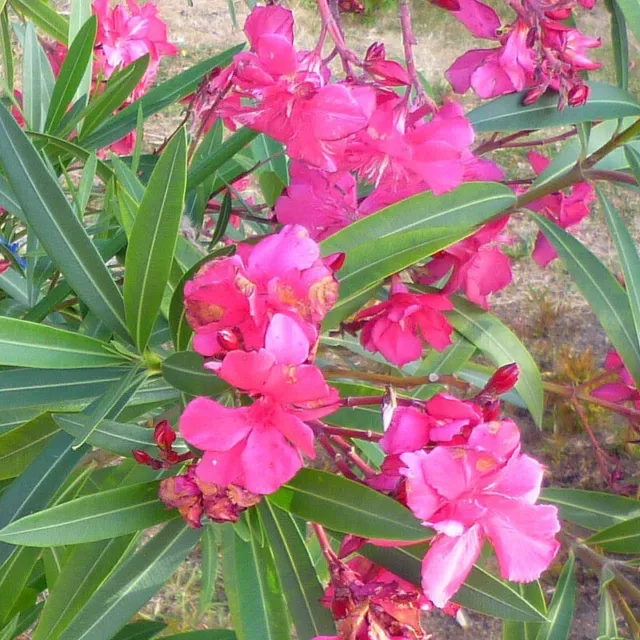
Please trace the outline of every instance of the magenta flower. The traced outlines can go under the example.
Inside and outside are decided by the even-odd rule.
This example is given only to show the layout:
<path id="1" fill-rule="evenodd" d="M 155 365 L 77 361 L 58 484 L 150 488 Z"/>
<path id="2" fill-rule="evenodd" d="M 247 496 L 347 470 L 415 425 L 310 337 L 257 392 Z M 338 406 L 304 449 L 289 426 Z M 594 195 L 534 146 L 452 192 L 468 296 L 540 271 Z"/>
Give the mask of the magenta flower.
<path id="1" fill-rule="evenodd" d="M 613 382 L 609 382 L 599 386 L 590 392 L 592 396 L 612 402 L 617 403 L 633 402 L 636 409 L 640 409 L 640 393 L 629 371 L 624 364 L 619 354 L 614 350 L 610 350 L 607 355 L 604 366 L 606 371 L 617 375 L 618 380 Z"/>
<path id="2" fill-rule="evenodd" d="M 515 582 L 532 582 L 548 567 L 559 549 L 559 542 L 554 538 L 560 527 L 555 506 L 535 505 L 539 494 L 544 470 L 538 462 L 520 452 L 520 433 L 514 422 L 507 420 L 481 424 L 474 428 L 465 447 L 438 446 L 428 453 L 424 451 L 403 454 L 401 458 L 406 467 L 402 472 L 406 477 L 407 502 L 414 514 L 438 532 L 423 561 L 422 584 L 425 594 L 439 607 L 443 607 L 461 586 L 479 555 L 485 539 L 489 540 L 494 548 L 502 577 Z"/>
<path id="3" fill-rule="evenodd" d="M 98 28 L 96 43 L 97 66 L 104 79 L 108 79 L 114 71 L 132 63 L 146 54 L 150 55 L 150 63 L 144 76 L 133 95 L 134 99 L 140 97 L 155 81 L 160 60 L 164 56 L 178 54 L 178 49 L 168 41 L 166 23 L 158 17 L 158 7 L 151 1 L 140 7 L 135 0 L 128 0 L 127 5 L 119 4 L 111 9 L 109 0 L 94 0 L 93 9 L 98 18 Z"/>
<path id="4" fill-rule="evenodd" d="M 361 342 L 364 348 L 373 352 L 379 352 L 390 362 L 399 366 L 403 366 L 422 357 L 423 342 L 427 342 L 430 346 L 442 352 L 451 342 L 452 327 L 442 312 L 453 309 L 453 304 L 442 294 L 412 294 L 398 278 L 394 277 L 390 296 L 388 300 L 363 310 L 356 315 L 354 323 L 363 322 L 361 337 Z"/>
<path id="5" fill-rule="evenodd" d="M 194 350 L 206 356 L 222 355 L 234 341 L 239 349 L 256 350 L 263 347 L 267 328 L 272 317 L 278 313 L 292 317 L 302 329 L 312 350 L 317 342 L 319 324 L 338 298 L 338 287 L 329 258 L 321 259 L 319 247 L 302 226 L 286 226 L 277 234 L 269 236 L 255 245 L 239 245 L 237 254 L 233 257 L 214 260 L 203 266 L 193 280 L 186 282 L 184 290 L 187 319 L 195 331 Z M 224 331 L 227 339 L 220 334 Z M 235 337 L 230 342 L 229 335 Z"/>
<path id="6" fill-rule="evenodd" d="M 578 224 L 590 214 L 590 206 L 596 199 L 595 191 L 591 185 L 586 182 L 582 182 L 572 186 L 568 194 L 557 192 L 544 197 L 528 205 L 529 208 L 545 216 L 565 230 Z M 557 253 L 543 234 L 539 231 L 535 244 L 532 257 L 541 266 L 546 266 L 557 257 Z M 547 157 L 530 150 L 528 157 L 534 172 L 539 176 L 551 162 Z"/>

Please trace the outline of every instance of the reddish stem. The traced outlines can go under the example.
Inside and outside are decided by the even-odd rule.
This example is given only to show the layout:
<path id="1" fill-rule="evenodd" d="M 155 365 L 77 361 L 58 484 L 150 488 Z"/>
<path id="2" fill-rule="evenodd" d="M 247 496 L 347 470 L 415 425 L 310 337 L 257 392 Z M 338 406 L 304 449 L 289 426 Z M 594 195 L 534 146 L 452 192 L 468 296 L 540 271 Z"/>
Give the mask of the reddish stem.
<path id="1" fill-rule="evenodd" d="M 609 456 L 604 451 L 600 445 L 588 422 L 587 417 L 585 413 L 575 397 L 572 400 L 572 404 L 585 430 L 595 449 L 602 476 L 604 481 L 610 484 L 611 482 L 611 475 L 608 468 L 606 460 Z"/>
<path id="2" fill-rule="evenodd" d="M 333 435 L 335 436 L 330 436 L 331 440 L 341 449 L 350 461 L 354 465 L 367 476 L 375 475 L 376 471 L 369 465 L 358 455 L 354 446 L 341 437 Z"/>
<path id="3" fill-rule="evenodd" d="M 337 451 L 325 433 L 318 433 L 317 438 L 320 443 L 328 454 L 332 459 L 337 469 L 346 477 L 352 480 L 360 482 L 360 478 L 355 474 L 344 460 L 341 453 Z"/>
<path id="4" fill-rule="evenodd" d="M 331 547 L 326 533 L 322 525 L 312 522 L 311 525 L 318 541 L 322 552 L 330 568 L 332 568 L 337 563 L 339 563 L 339 559 Z"/>
<path id="5" fill-rule="evenodd" d="M 350 438 L 355 438 L 367 441 L 377 442 L 384 436 L 382 434 L 376 433 L 370 430 L 366 430 L 351 429 L 339 427 L 335 427 L 327 425 L 318 420 L 309 421 L 309 423 L 315 430 L 329 435 L 333 435 Z"/>

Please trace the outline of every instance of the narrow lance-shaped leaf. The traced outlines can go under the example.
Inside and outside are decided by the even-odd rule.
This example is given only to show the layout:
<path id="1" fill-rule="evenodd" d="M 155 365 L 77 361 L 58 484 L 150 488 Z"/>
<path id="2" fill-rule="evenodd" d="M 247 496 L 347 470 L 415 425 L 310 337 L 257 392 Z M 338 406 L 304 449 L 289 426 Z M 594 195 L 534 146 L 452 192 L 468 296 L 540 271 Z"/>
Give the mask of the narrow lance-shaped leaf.
<path id="1" fill-rule="evenodd" d="M 211 525 L 205 527 L 203 536 L 201 542 L 202 564 L 202 575 L 200 588 L 199 607 L 199 612 L 204 613 L 210 605 L 215 591 L 216 581 L 218 573 L 218 530 L 215 526 Z"/>
<path id="2" fill-rule="evenodd" d="M 622 12 L 618 4 L 618 0 L 606 0 L 605 4 L 610 14 L 611 30 L 611 42 L 613 49 L 617 81 L 620 88 L 627 90 L 629 79 L 629 47 L 626 21 Z"/>
<path id="3" fill-rule="evenodd" d="M 128 339 L 128 334 L 124 320 L 124 306 L 122 297 L 99 253 L 72 209 L 58 183 L 51 174 L 26 136 L 4 106 L 0 104 L 0 138 L 4 141 L 0 148 L 0 161 L 14 193 L 29 223 L 37 234 L 41 244 L 71 286 L 86 304 L 111 328 L 122 336 Z"/>
<path id="4" fill-rule="evenodd" d="M 204 360 L 200 355 L 194 352 L 187 351 L 173 354 L 163 362 L 162 369 L 164 378 L 176 389 L 193 396 L 215 396 L 228 389 L 227 383 L 211 371 L 204 368 Z"/>
<path id="5" fill-rule="evenodd" d="M 568 640 L 574 612 L 576 595 L 575 558 L 571 551 L 560 575 L 548 614 L 549 622 L 544 624 L 537 635 L 536 640 Z"/>
<path id="6" fill-rule="evenodd" d="M 49 73 L 46 79 L 47 70 L 43 66 L 43 61 L 38 40 L 32 23 L 27 23 L 25 31 L 23 65 L 23 114 L 29 128 L 39 131 L 43 129 L 50 97 L 45 86 L 47 79 L 52 78 L 51 69 L 47 69 Z"/>
<path id="7" fill-rule="evenodd" d="M 196 543 L 200 535 L 200 530 L 190 529 L 182 520 L 176 520 L 165 527 L 134 554 L 127 558 L 107 579 L 91 597 L 60 636 L 58 640 L 110 640 L 166 582 L 176 570 Z"/>
<path id="8" fill-rule="evenodd" d="M 93 57 L 93 49 L 97 28 L 97 18 L 93 15 L 87 21 L 74 39 L 60 70 L 59 75 L 54 87 L 53 94 L 46 119 L 45 131 L 54 131 L 62 119 L 82 82 L 87 68 L 91 64 Z"/>
<path id="9" fill-rule="evenodd" d="M 281 508 L 304 518 L 324 525 L 331 529 L 368 538 L 398 540 L 422 540 L 431 536 L 432 532 L 421 525 L 420 521 L 405 507 L 398 502 L 361 484 L 327 472 L 303 468 L 293 479 L 271 496 L 271 502 Z"/>
<path id="10" fill-rule="evenodd" d="M 556 251 L 575 282 L 585 296 L 608 336 L 635 380 L 640 384 L 640 343 L 636 334 L 633 317 L 628 296 L 614 276 L 591 251 L 569 233 L 559 227 L 544 217 L 535 215 L 535 221 Z"/>
<path id="11" fill-rule="evenodd" d="M 320 635 L 331 635 L 335 633 L 335 625 L 329 611 L 320 601 L 324 593 L 304 540 L 291 515 L 272 505 L 266 499 L 258 507 L 268 544 L 272 548 L 276 566 L 286 601 L 298 635 L 301 640 L 310 640 Z"/>
<path id="12" fill-rule="evenodd" d="M 143 196 L 131 234 L 126 260 L 126 273 L 124 293 L 127 322 L 138 346 L 142 350 L 146 347 L 159 311 L 165 287 L 169 277 L 183 211 L 186 179 L 186 132 L 181 128 L 165 150 L 153 173 Z"/>
<path id="13" fill-rule="evenodd" d="M 3 71 L 8 91 L 12 94 L 14 83 L 14 61 L 12 47 L 10 26 L 9 25 L 8 10 L 6 4 L 2 11 L 0 11 L 0 52 L 2 56 Z"/>
<path id="14" fill-rule="evenodd" d="M 167 624 L 161 621 L 149 620 L 140 620 L 127 625 L 118 633 L 114 636 L 112 640 L 148 640 L 158 635 L 161 631 L 167 627 Z"/>
<path id="15" fill-rule="evenodd" d="M 598 532 L 586 540 L 587 544 L 599 546 L 611 552 L 618 553 L 637 553 L 640 549 L 640 516 L 637 516 Z"/>
<path id="16" fill-rule="evenodd" d="M 619 7 L 625 18 L 630 29 L 635 36 L 636 40 L 640 42 L 640 0 L 616 0 Z"/>
<path id="17" fill-rule="evenodd" d="M 44 547 L 93 542 L 136 532 L 177 517 L 177 511 L 166 510 L 165 506 L 158 498 L 158 482 L 142 484 L 124 487 L 81 497 L 16 520 L 0 531 L 0 540 L 19 545 Z"/>
<path id="18" fill-rule="evenodd" d="M 50 5 L 42 0 L 10 0 L 10 3 L 16 11 L 22 14 L 27 18 L 32 20 L 36 25 L 61 43 L 66 45 L 68 42 L 68 21 Z"/>
<path id="19" fill-rule="evenodd" d="M 74 368 L 91 368 L 111 366 L 125 362 L 123 357 L 108 350 L 105 344 L 93 338 L 69 331 L 28 321 L 5 317 L 0 317 L 0 364 L 7 366 L 69 369 Z"/>
<path id="20" fill-rule="evenodd" d="M 69 41 L 73 45 L 77 36 L 79 35 L 84 25 L 92 18 L 92 4 L 91 0 L 71 0 L 71 10 L 69 22 Z M 73 100 L 74 104 L 79 101 L 82 106 L 86 106 L 91 88 L 92 70 L 91 59 L 86 67 L 85 72 L 77 87 Z"/>
<path id="21" fill-rule="evenodd" d="M 261 546 L 253 537 L 247 542 L 241 540 L 231 527 L 227 526 L 222 529 L 223 558 L 223 577 L 234 627 L 238 640 L 290 640 L 289 622 L 282 591 L 271 550 L 267 544 Z"/>

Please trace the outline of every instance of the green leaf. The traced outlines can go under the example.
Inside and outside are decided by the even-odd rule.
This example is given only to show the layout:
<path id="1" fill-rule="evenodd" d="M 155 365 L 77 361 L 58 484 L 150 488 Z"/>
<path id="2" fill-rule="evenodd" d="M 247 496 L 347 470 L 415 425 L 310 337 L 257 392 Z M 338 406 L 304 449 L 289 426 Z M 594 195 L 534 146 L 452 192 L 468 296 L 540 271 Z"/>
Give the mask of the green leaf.
<path id="1" fill-rule="evenodd" d="M 28 23 L 25 30 L 24 43 L 23 72 L 23 114 L 29 128 L 38 131 L 42 131 L 51 98 L 50 89 L 53 84 L 53 74 L 48 60 L 39 43 L 32 23 Z"/>
<path id="2" fill-rule="evenodd" d="M 79 410 L 86 406 L 90 401 L 103 393 L 122 376 L 122 368 L 109 367 L 102 369 L 70 369 L 66 370 L 48 369 L 17 369 L 0 371 L 0 406 L 4 410 L 11 410 L 33 408 L 65 410 Z"/>
<path id="3" fill-rule="evenodd" d="M 494 315 L 459 297 L 454 297 L 455 311 L 447 313 L 448 319 L 457 331 L 484 353 L 498 366 L 516 362 L 520 369 L 520 378 L 515 388 L 526 403 L 537 425 L 541 427 L 544 407 L 542 382 L 538 367 L 531 355 L 517 337 Z"/>
<path id="4" fill-rule="evenodd" d="M 41 554 L 41 550 L 22 547 L 16 550 L 2 568 L 0 575 L 0 625 L 7 623 L 12 613 L 15 606 L 26 587 L 33 569 Z"/>
<path id="5" fill-rule="evenodd" d="M 209 248 L 214 247 L 216 243 L 222 239 L 226 231 L 230 218 L 232 208 L 231 191 L 227 189 L 224 195 L 218 216 L 215 229 L 210 241 Z"/>
<path id="6" fill-rule="evenodd" d="M 235 632 L 228 630 L 201 630 L 199 631 L 192 631 L 169 636 L 166 636 L 167 640 L 236 640 L 237 638 Z"/>
<path id="7" fill-rule="evenodd" d="M 541 627 L 541 623 L 528 623 L 512 621 L 505 621 L 503 625 L 503 635 L 502 640 L 534 640 Z M 546 603 L 545 596 L 539 581 L 523 584 L 519 584 L 517 588 L 520 594 L 528 601 L 536 607 L 541 614 L 546 615 Z"/>
<path id="8" fill-rule="evenodd" d="M 116 109 L 123 104 L 131 94 L 146 72 L 149 62 L 149 54 L 146 54 L 121 70 L 114 72 L 107 82 L 102 92 L 88 104 L 87 108 L 79 113 L 77 117 L 71 120 L 74 125 L 77 120 L 83 119 L 82 132 L 80 138 L 81 142 L 103 122 Z M 71 125 L 67 124 L 64 130 L 68 130 Z"/>
<path id="9" fill-rule="evenodd" d="M 38 512 L 15 521 L 0 531 L 0 540 L 13 544 L 44 547 L 86 543 L 124 535 L 136 532 L 172 519 L 180 515 L 174 510 L 167 510 L 165 506 L 158 498 L 158 483 L 154 482 L 124 487 L 82 497 Z"/>
<path id="10" fill-rule="evenodd" d="M 2 495 L 0 499 L 0 527 L 5 528 L 19 519 L 45 507 L 54 496 L 66 480 L 69 475 L 87 451 L 88 447 L 76 450 L 71 449 L 72 439 L 67 433 L 59 433 L 54 437 L 40 454 L 18 478 L 11 485 Z M 0 567 L 4 566 L 15 550 L 12 544 L 0 543 Z"/>
<path id="11" fill-rule="evenodd" d="M 83 139 L 83 146 L 88 149 L 95 149 L 104 147 L 122 138 L 136 128 L 138 113 L 141 106 L 145 119 L 186 96 L 196 90 L 200 84 L 203 77 L 214 68 L 227 66 L 235 54 L 242 50 L 243 45 L 238 45 L 195 65 L 191 68 L 150 89 L 142 98 L 134 102 L 103 122 L 89 135 Z"/>
<path id="12" fill-rule="evenodd" d="M 13 94 L 14 86 L 14 60 L 12 48 L 11 31 L 9 24 L 8 9 L 6 5 L 0 13 L 0 47 L 2 58 L 3 69 L 8 92 Z"/>
<path id="13" fill-rule="evenodd" d="M 624 151 L 627 162 L 637 180 L 640 182 L 640 153 L 637 148 L 629 144 L 624 146 Z"/>
<path id="14" fill-rule="evenodd" d="M 0 364 L 7 366 L 68 369 L 73 368 L 93 368 L 111 366 L 124 362 L 122 356 L 109 351 L 104 343 L 84 335 L 45 325 L 7 317 L 0 317 Z"/>
<path id="15" fill-rule="evenodd" d="M 8 432 L 0 435 L 0 479 L 12 478 L 20 475 L 29 464 L 39 455 L 42 450 L 53 437 L 59 429 L 49 414 L 45 414 L 35 418 Z"/>
<path id="16" fill-rule="evenodd" d="M 228 603 L 238 640 L 289 640 L 291 636 L 285 603 L 274 560 L 268 545 L 260 546 L 253 537 L 248 543 L 240 539 L 231 526 L 224 526 L 222 531 L 223 555 L 223 574 Z"/>
<path id="17" fill-rule="evenodd" d="M 544 217 L 535 215 L 534 219 L 563 262 L 575 282 L 589 303 L 608 336 L 635 380 L 640 384 L 640 344 L 635 331 L 634 322 L 627 294 L 617 280 L 598 258 L 573 236 Z"/>
<path id="18" fill-rule="evenodd" d="M 536 640 L 568 640 L 575 606 L 576 594 L 575 559 L 573 552 L 569 552 L 569 557 L 561 572 L 548 614 L 549 622 L 544 624 L 537 635 Z"/>
<path id="19" fill-rule="evenodd" d="M 424 540 L 432 535 L 409 510 L 396 501 L 357 482 L 323 471 L 308 469 L 302 469 L 293 479 L 271 496 L 271 502 L 281 508 L 301 517 L 321 524 L 333 530 L 369 538 L 396 540 Z"/>
<path id="20" fill-rule="evenodd" d="M 617 210 L 598 188 L 596 189 L 612 236 L 616 245 L 622 269 L 636 334 L 636 339 L 640 344 L 640 257 L 636 243 Z"/>
<path id="21" fill-rule="evenodd" d="M 546 620 L 545 616 L 532 604 L 524 598 L 512 587 L 476 566 L 471 571 L 467 579 L 453 599 L 457 604 L 484 614 L 508 620 L 528 622 L 538 622 Z M 367 544 L 359 552 L 414 585 L 421 585 L 421 563 L 427 549 L 425 544 L 394 548 L 374 546 Z"/>
<path id="22" fill-rule="evenodd" d="M 122 456 L 131 457 L 133 448 L 151 452 L 157 452 L 157 446 L 153 438 L 153 429 L 139 426 L 134 424 L 126 424 L 110 420 L 104 420 L 93 430 L 88 439 L 88 443 L 99 449 L 109 451 Z M 77 438 L 81 434 L 87 432 L 87 426 L 91 420 L 90 416 L 80 413 L 57 413 L 52 416 L 60 427 Z M 2 436 L 0 436 L 0 452 L 2 448 Z M 174 449 L 181 449 L 180 445 L 174 445 Z"/>
<path id="23" fill-rule="evenodd" d="M 586 540 L 586 544 L 599 546 L 608 551 L 615 553 L 636 553 L 640 552 L 640 514 L 623 522 L 614 525 L 598 532 Z"/>
<path id="24" fill-rule="evenodd" d="M 640 115 L 640 105 L 630 93 L 616 86 L 594 82 L 589 84 L 590 92 L 587 104 L 558 111 L 558 96 L 556 92 L 549 91 L 533 104 L 523 105 L 523 99 L 527 92 L 515 93 L 497 98 L 476 108 L 469 113 L 468 117 L 476 133 L 492 132 L 499 131 L 504 132 L 553 128 L 588 121 L 598 121 Z M 637 0 L 622 0 L 626 2 L 637 2 Z"/>
<path id="25" fill-rule="evenodd" d="M 329 610 L 320 603 L 324 592 L 302 535 L 291 515 L 271 505 L 269 501 L 265 499 L 258 508 L 268 543 L 274 554 L 276 568 L 282 588 L 298 637 L 302 640 L 310 640 L 320 635 L 331 635 L 335 633 L 335 625 Z"/>
<path id="26" fill-rule="evenodd" d="M 67 200 L 57 181 L 49 172 L 33 146 L 4 106 L 0 105 L 0 133 L 3 143 L 0 147 L 0 162 L 28 222 L 37 233 L 42 246 L 71 286 L 87 305 L 105 324 L 124 337 L 128 337 L 124 317 L 124 304 L 120 293 L 98 252 Z"/>
<path id="27" fill-rule="evenodd" d="M 176 389 L 193 396 L 217 396 L 228 388 L 227 383 L 211 371 L 204 368 L 204 359 L 199 354 L 189 351 L 174 353 L 163 362 L 162 369 L 164 378 Z"/>
<path id="28" fill-rule="evenodd" d="M 515 197 L 512 191 L 505 186 L 494 183 L 477 182 L 463 185 L 451 192 L 437 197 L 431 192 L 418 194 L 401 201 L 353 223 L 321 242 L 322 252 L 325 256 L 335 252 L 349 252 L 356 247 L 378 239 L 421 229 L 454 227 L 462 229 L 471 229 L 505 210 L 515 202 Z"/>
<path id="29" fill-rule="evenodd" d="M 618 0 L 606 0 L 605 4 L 610 14 L 611 30 L 611 42 L 613 49 L 616 74 L 618 85 L 621 89 L 627 90 L 629 81 L 629 47 L 626 21 L 622 12 L 618 4 Z"/>
<path id="30" fill-rule="evenodd" d="M 598 531 L 626 521 L 630 518 L 640 516 L 640 501 L 607 493 L 565 488 L 545 488 L 542 493 L 540 501 L 557 506 L 561 518 L 586 528 Z"/>
<path id="31" fill-rule="evenodd" d="M 81 32 L 86 23 L 91 20 L 92 14 L 92 5 L 91 0 L 71 0 L 71 10 L 69 22 L 69 41 L 73 47 L 76 38 Z M 84 75 L 81 79 L 72 100 L 75 104 L 78 100 L 83 107 L 87 104 L 91 88 L 92 72 L 92 65 L 90 60 L 86 67 Z"/>
<path id="32" fill-rule="evenodd" d="M 97 28 L 97 18 L 93 15 L 87 21 L 74 39 L 61 67 L 59 75 L 54 87 L 53 93 L 46 117 L 45 131 L 54 131 L 64 116 L 83 80 L 87 67 L 91 64 L 93 57 L 93 50 Z"/>
<path id="33" fill-rule="evenodd" d="M 251 151 L 256 161 L 265 163 L 262 171 L 258 170 L 260 174 L 268 171 L 274 173 L 279 179 L 284 187 L 289 183 L 288 176 L 287 159 L 283 152 L 284 146 L 266 134 L 261 134 L 251 143 Z"/>
<path id="34" fill-rule="evenodd" d="M 286 185 L 276 173 L 272 171 L 262 171 L 259 176 L 259 183 L 264 198 L 269 207 L 274 207 L 278 198 L 282 193 L 286 186 Z"/>
<path id="35" fill-rule="evenodd" d="M 203 536 L 201 542 L 202 566 L 202 574 L 200 588 L 199 606 L 198 610 L 200 614 L 204 613 L 209 607 L 215 592 L 216 583 L 218 572 L 218 530 L 215 526 L 211 525 L 205 527 Z"/>
<path id="36" fill-rule="evenodd" d="M 167 627 L 166 623 L 160 621 L 148 620 L 141 620 L 126 626 L 118 633 L 114 636 L 112 640 L 148 640 L 155 636 Z"/>
<path id="37" fill-rule="evenodd" d="M 131 234 L 126 259 L 126 275 L 124 289 L 126 316 L 131 332 L 140 350 L 146 347 L 158 314 L 174 256 L 184 203 L 187 157 L 185 131 L 182 127 L 167 146 L 154 170 L 139 207 Z"/>
<path id="38" fill-rule="evenodd" d="M 259 133 L 244 126 L 234 133 L 223 142 L 213 153 L 206 157 L 189 169 L 187 184 L 187 192 L 191 191 L 213 174 L 251 142 Z"/>
<path id="39" fill-rule="evenodd" d="M 68 44 L 68 21 L 47 3 L 42 0 L 9 0 L 14 9 L 32 21 L 40 28 L 58 41 L 63 44 Z"/>
<path id="40" fill-rule="evenodd" d="M 60 636 L 59 640 L 110 640 L 168 580 L 197 542 L 200 534 L 199 530 L 190 529 L 181 519 L 170 523 L 135 553 L 122 562 L 94 593 Z"/>
<path id="41" fill-rule="evenodd" d="M 640 0 L 616 0 L 617 3 L 621 11 L 624 16 L 629 27 L 638 42 L 640 42 Z"/>
<path id="42" fill-rule="evenodd" d="M 0 640 L 11 640 L 15 637 L 16 629 L 18 625 L 19 616 L 17 614 L 7 625 L 0 630 Z"/>
<path id="43" fill-rule="evenodd" d="M 362 297 L 366 295 L 365 301 L 373 289 L 386 278 L 455 243 L 471 233 L 470 229 L 451 229 L 428 228 L 389 236 L 360 245 L 348 251 L 345 264 L 338 273 L 340 298 L 323 322 L 323 330 L 327 331 L 336 327 L 362 303 Z"/>
<path id="44" fill-rule="evenodd" d="M 175 349 L 179 351 L 188 348 L 189 340 L 193 332 L 187 321 L 185 313 L 184 296 L 184 286 L 187 281 L 191 279 L 204 264 L 214 259 L 233 255 L 235 252 L 235 245 L 223 247 L 214 251 L 197 262 L 186 271 L 179 281 L 172 296 L 169 309 L 169 323 L 174 344 Z"/>

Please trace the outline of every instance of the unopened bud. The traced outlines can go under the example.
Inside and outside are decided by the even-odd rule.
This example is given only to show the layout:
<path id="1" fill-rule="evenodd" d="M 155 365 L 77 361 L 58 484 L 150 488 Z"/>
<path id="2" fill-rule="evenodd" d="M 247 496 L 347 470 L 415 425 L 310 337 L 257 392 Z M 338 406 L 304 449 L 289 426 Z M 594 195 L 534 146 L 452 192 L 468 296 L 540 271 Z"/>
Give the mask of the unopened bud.
<path id="1" fill-rule="evenodd" d="M 519 377 L 519 368 L 516 363 L 512 363 L 500 367 L 491 377 L 483 389 L 483 394 L 489 394 L 498 396 L 508 392 L 516 385 Z"/>
<path id="2" fill-rule="evenodd" d="M 142 450 L 136 449 L 132 450 L 132 454 L 135 460 L 140 464 L 147 466 L 149 466 L 155 470 L 162 468 L 162 464 L 160 461 L 153 458 L 147 453 Z"/>
<path id="3" fill-rule="evenodd" d="M 241 345 L 238 337 L 232 330 L 228 329 L 223 329 L 218 332 L 217 336 L 217 340 L 221 347 L 227 351 L 231 351 L 239 349 Z"/>
<path id="4" fill-rule="evenodd" d="M 157 424 L 154 430 L 154 439 L 159 449 L 164 452 L 169 452 L 177 436 L 175 432 L 168 421 L 164 420 Z"/>
<path id="5" fill-rule="evenodd" d="M 461 7 L 458 0 L 430 0 L 432 4 L 444 9 L 451 11 L 459 11 Z"/>
<path id="6" fill-rule="evenodd" d="M 346 260 L 346 254 L 343 252 L 336 252 L 324 258 L 324 262 L 325 266 L 335 272 L 339 271 L 343 266 Z"/>
<path id="7" fill-rule="evenodd" d="M 384 60 L 386 56 L 385 46 L 383 43 L 373 42 L 367 50 L 365 57 L 365 62 L 372 62 L 378 60 Z"/>
<path id="8" fill-rule="evenodd" d="M 540 97 L 544 94 L 546 88 L 540 87 L 535 87 L 527 93 L 523 100 L 523 104 L 528 106 L 537 102 Z"/>
<path id="9" fill-rule="evenodd" d="M 589 87 L 585 84 L 578 84 L 580 85 L 575 85 L 569 90 L 568 97 L 568 102 L 570 106 L 575 107 L 581 106 L 586 103 L 590 92 Z"/>

